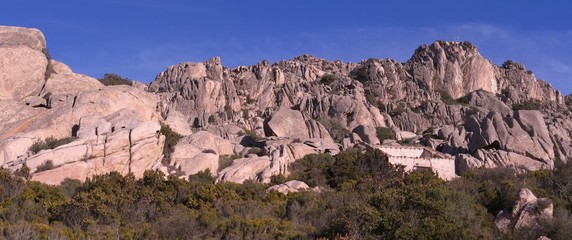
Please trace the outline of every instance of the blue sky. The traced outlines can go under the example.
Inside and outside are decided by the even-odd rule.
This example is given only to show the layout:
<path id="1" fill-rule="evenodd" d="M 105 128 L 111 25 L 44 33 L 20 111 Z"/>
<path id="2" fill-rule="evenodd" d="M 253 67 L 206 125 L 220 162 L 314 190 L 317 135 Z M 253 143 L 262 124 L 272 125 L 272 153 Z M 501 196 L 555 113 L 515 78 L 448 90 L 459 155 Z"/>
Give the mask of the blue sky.
<path id="1" fill-rule="evenodd" d="M 168 66 L 184 61 L 202 62 L 214 56 L 220 56 L 223 64 L 232 68 L 242 65 L 252 65 L 265 59 L 271 62 L 287 59 L 306 53 L 329 60 L 356 61 L 369 58 L 392 58 L 405 63 L 420 44 L 431 44 L 434 40 L 469 41 L 477 46 L 482 55 L 499 65 L 508 59 L 522 63 L 536 74 L 537 78 L 544 79 L 566 94 L 572 93 L 572 17 L 568 17 L 572 6 L 564 1 L 498 1 L 484 0 L 471 2 L 465 1 L 336 1 L 291 0 L 287 1 L 261 1 L 105 0 L 20 0 L 3 2 L 0 11 L 0 24 L 40 28 L 45 34 L 52 57 L 67 64 L 76 72 L 100 78 L 104 73 L 113 73 L 144 82 L 149 82 Z"/>

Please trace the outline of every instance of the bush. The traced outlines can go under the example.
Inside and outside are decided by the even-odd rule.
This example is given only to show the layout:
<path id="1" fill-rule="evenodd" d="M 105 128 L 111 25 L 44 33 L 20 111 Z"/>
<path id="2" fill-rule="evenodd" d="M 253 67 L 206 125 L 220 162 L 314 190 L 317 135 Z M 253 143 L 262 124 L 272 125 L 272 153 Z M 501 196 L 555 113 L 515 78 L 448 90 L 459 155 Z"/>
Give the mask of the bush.
<path id="1" fill-rule="evenodd" d="M 541 102 L 538 100 L 533 99 L 529 99 L 520 103 L 512 105 L 512 109 L 515 111 L 522 110 L 539 110 L 543 107 Z"/>
<path id="2" fill-rule="evenodd" d="M 165 142 L 163 152 L 165 159 L 170 159 L 170 155 L 174 152 L 174 148 L 177 143 L 183 136 L 176 132 L 171 129 L 169 125 L 163 124 L 161 124 L 161 128 L 160 130 L 161 134 L 165 136 Z"/>
<path id="3" fill-rule="evenodd" d="M 255 131 L 247 129 L 244 129 L 244 135 L 246 135 L 250 137 L 256 141 L 259 141 L 263 139 L 263 137 L 259 136 Z M 241 135 L 239 131 L 239 136 Z"/>
<path id="4" fill-rule="evenodd" d="M 77 137 L 70 137 L 59 139 L 57 139 L 52 136 L 47 138 L 44 141 L 40 140 L 36 142 L 31 146 L 30 145 L 29 151 L 33 153 L 34 154 L 36 154 L 42 150 L 53 149 L 59 146 L 67 144 L 77 139 Z"/>
<path id="5" fill-rule="evenodd" d="M 381 142 L 386 139 L 395 140 L 396 138 L 396 133 L 391 128 L 381 127 L 377 127 L 376 130 L 376 135 Z"/>
<path id="6" fill-rule="evenodd" d="M 442 102 L 448 105 L 454 105 L 456 104 L 467 105 L 469 102 L 468 96 L 464 96 L 457 99 L 453 99 L 449 92 L 445 90 L 438 90 L 436 91 L 440 94 L 440 98 Z"/>
<path id="7" fill-rule="evenodd" d="M 54 168 L 55 167 L 52 160 L 47 160 L 47 161 L 37 167 L 36 173 L 37 173 L 49 170 Z"/>
<path id="8" fill-rule="evenodd" d="M 239 155 L 234 154 L 232 155 L 220 155 L 219 158 L 219 163 L 218 172 L 230 166 L 231 166 L 234 161 L 235 160 L 241 158 L 241 156 Z"/>
<path id="9" fill-rule="evenodd" d="M 102 84 L 106 86 L 117 85 L 125 85 L 132 86 L 134 82 L 126 78 L 124 78 L 116 74 L 113 74 L 108 73 L 104 74 L 103 78 L 98 79 Z"/>
<path id="10" fill-rule="evenodd" d="M 330 74 L 326 74 L 321 77 L 320 82 L 321 83 L 325 85 L 329 85 L 335 81 L 337 79 L 335 75 Z"/>
<path id="11" fill-rule="evenodd" d="M 317 120 L 326 128 L 333 140 L 337 143 L 341 143 L 345 137 L 349 136 L 352 133 L 342 125 L 337 119 L 333 118 L 325 118 Z"/>
<path id="12" fill-rule="evenodd" d="M 389 112 L 390 116 L 394 117 L 398 116 L 407 111 L 407 105 L 403 102 L 399 102 L 397 105 L 397 107 L 393 108 L 391 112 L 390 113 Z"/>

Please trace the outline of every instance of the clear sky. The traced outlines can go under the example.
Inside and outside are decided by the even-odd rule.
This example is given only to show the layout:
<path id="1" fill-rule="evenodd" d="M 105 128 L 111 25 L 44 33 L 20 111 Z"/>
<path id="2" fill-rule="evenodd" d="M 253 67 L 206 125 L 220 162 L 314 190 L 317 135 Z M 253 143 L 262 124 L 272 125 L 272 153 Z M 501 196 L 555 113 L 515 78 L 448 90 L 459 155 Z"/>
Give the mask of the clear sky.
<path id="1" fill-rule="evenodd" d="M 49 51 L 53 58 L 69 65 L 74 71 L 98 78 L 105 73 L 115 73 L 134 80 L 149 82 L 168 66 L 184 61 L 202 62 L 214 56 L 220 56 L 223 64 L 232 68 L 242 65 L 252 65 L 265 59 L 271 62 L 288 59 L 306 53 L 329 60 L 356 61 L 369 58 L 392 58 L 405 63 L 419 45 L 432 43 L 436 40 L 469 41 L 477 46 L 482 55 L 499 65 L 508 59 L 522 63 L 536 74 L 537 78 L 544 79 L 566 94 L 572 93 L 572 5 L 566 1 L 520 1 L 510 0 L 448 1 L 392 1 L 364 0 L 342 1 L 293 0 L 283 1 L 263 0 L 257 1 L 175 0 L 18 0 L 3 2 L 0 8 L 0 24 L 40 28 L 46 37 Z"/>

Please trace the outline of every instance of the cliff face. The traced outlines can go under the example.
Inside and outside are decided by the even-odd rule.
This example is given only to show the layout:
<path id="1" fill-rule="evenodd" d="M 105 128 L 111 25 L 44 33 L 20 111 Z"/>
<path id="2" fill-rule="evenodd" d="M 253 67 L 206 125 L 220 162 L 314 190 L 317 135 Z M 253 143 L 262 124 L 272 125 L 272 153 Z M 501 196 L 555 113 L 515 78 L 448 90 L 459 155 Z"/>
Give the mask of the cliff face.
<path id="1" fill-rule="evenodd" d="M 3 111 L 0 115 L 0 164 L 15 170 L 25 164 L 35 170 L 50 160 L 53 169 L 36 173 L 35 179 L 55 184 L 67 177 L 83 180 L 86 176 L 113 171 L 141 175 L 145 169 L 159 169 L 168 173 L 192 174 L 208 168 L 219 181 L 267 180 L 274 174 L 287 174 L 289 163 L 311 153 L 335 153 L 348 148 L 376 148 L 384 144 L 416 144 L 439 151 L 454 159 L 457 173 L 473 167 L 515 166 L 529 169 L 552 168 L 554 159 L 569 160 L 572 156 L 572 96 L 564 97 L 547 83 L 538 79 L 521 64 L 508 61 L 502 66 L 496 66 L 479 54 L 476 47 L 467 42 L 437 42 L 419 47 L 405 64 L 389 59 L 371 59 L 358 63 L 331 62 L 307 55 L 271 64 L 265 60 L 255 65 L 230 69 L 223 66 L 219 57 L 200 63 L 186 62 L 170 66 L 142 91 L 145 86 L 104 86 L 96 79 L 72 72 L 65 64 L 47 58 L 44 53 L 45 41 L 41 32 L 24 28 L 0 27 L 0 73 L 0 101 Z M 173 130 L 187 136 L 176 145 L 169 161 L 161 161 L 165 138 L 159 133 L 160 123 L 170 125 Z M 75 141 L 55 149 L 36 153 L 28 150 L 34 143 L 52 136 L 56 138 L 76 137 Z M 376 131 L 380 127 L 393 129 L 401 143 L 379 140 Z M 227 155 L 238 155 L 232 165 L 222 163 Z"/>
<path id="2" fill-rule="evenodd" d="M 160 115 L 156 109 L 158 100 L 155 95 L 127 86 L 104 86 L 96 79 L 72 72 L 66 65 L 51 59 L 44 54 L 46 49 L 44 37 L 38 30 L 12 27 L 0 27 L 0 86 L 2 94 L 0 101 L 2 111 L 0 115 L 0 163 L 3 167 L 15 170 L 20 168 L 25 164 L 30 168 L 33 174 L 32 178 L 46 183 L 57 184 L 66 178 L 83 180 L 87 177 L 112 171 L 118 171 L 123 174 L 132 173 L 137 176 L 142 176 L 144 170 L 159 167 L 162 156 L 163 137 L 158 134 Z M 73 139 L 70 143 L 49 150 L 31 151 L 34 146 L 50 144 L 43 141 L 51 139 Z"/>

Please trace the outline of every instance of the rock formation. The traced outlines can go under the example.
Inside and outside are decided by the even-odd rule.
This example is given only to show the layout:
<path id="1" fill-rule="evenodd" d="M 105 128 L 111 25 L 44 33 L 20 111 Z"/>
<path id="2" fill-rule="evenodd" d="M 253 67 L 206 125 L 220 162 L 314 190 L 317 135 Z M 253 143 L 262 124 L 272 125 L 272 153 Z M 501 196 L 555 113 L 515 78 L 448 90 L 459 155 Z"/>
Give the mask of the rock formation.
<path id="1" fill-rule="evenodd" d="M 370 59 L 357 63 L 331 62 L 308 55 L 274 63 L 263 61 L 254 65 L 228 69 L 217 56 L 203 63 L 184 62 L 169 67 L 147 86 L 138 82 L 133 86 L 104 86 L 96 79 L 75 73 L 64 64 L 50 59 L 42 33 L 35 29 L 0 27 L 0 109 L 0 163 L 5 167 L 17 169 L 25 163 L 34 170 L 51 159 L 52 169 L 34 173 L 34 179 L 57 184 L 66 177 L 84 180 L 87 176 L 112 171 L 139 176 L 146 169 L 156 169 L 185 176 L 209 169 L 217 181 L 241 182 L 247 179 L 266 182 L 275 174 L 288 174 L 288 164 L 310 153 L 335 153 L 348 148 L 378 148 L 389 142 L 396 144 L 412 144 L 439 152 L 455 163 L 443 165 L 441 171 L 452 177 L 470 168 L 508 166 L 534 170 L 553 167 L 554 159 L 569 160 L 572 156 L 572 96 L 565 97 L 520 64 L 508 61 L 501 66 L 495 65 L 479 54 L 476 47 L 469 43 L 439 41 L 419 47 L 407 62 L 402 63 L 389 59 Z M 164 138 L 157 131 L 161 129 L 162 123 L 184 136 L 175 146 L 170 159 L 162 159 Z M 61 138 L 75 137 L 71 143 L 37 153 L 28 151 L 33 144 L 48 137 Z M 395 131 L 397 139 L 381 141 L 376 132 L 381 127 Z M 228 165 L 220 165 L 219 159 L 225 155 L 238 158 Z"/>
<path id="2" fill-rule="evenodd" d="M 553 219 L 553 209 L 554 207 L 550 199 L 544 198 L 537 198 L 528 188 L 522 188 L 519 193 L 519 198 L 511 210 L 504 210 L 498 213 L 494 221 L 494 223 L 496 230 L 503 234 L 512 233 L 515 238 L 518 236 L 533 236 L 542 234 L 547 229 L 545 229 Z"/>
<path id="3" fill-rule="evenodd" d="M 305 183 L 300 181 L 294 180 L 280 184 L 276 185 L 273 186 L 268 188 L 267 191 L 276 191 L 285 194 L 287 194 L 291 192 L 297 192 L 301 190 L 305 190 L 309 189 L 309 186 Z"/>
<path id="4" fill-rule="evenodd" d="M 147 169 L 160 168 L 164 138 L 159 134 L 161 117 L 157 104 L 159 100 L 155 95 L 127 86 L 115 86 L 105 87 L 97 79 L 74 73 L 64 64 L 47 58 L 45 41 L 41 32 L 31 29 L 8 27 L 0 27 L 0 73 L 0 84 L 1 90 L 0 104 L 3 110 L 0 116 L 0 165 L 12 169 L 20 169 L 24 163 L 34 172 L 32 179 L 56 185 L 66 178 L 72 178 L 82 180 L 90 176 L 115 171 L 125 174 L 131 173 L 140 178 Z M 51 137 L 55 139 L 74 138 L 72 142 L 51 150 L 31 152 L 29 147 Z"/>

